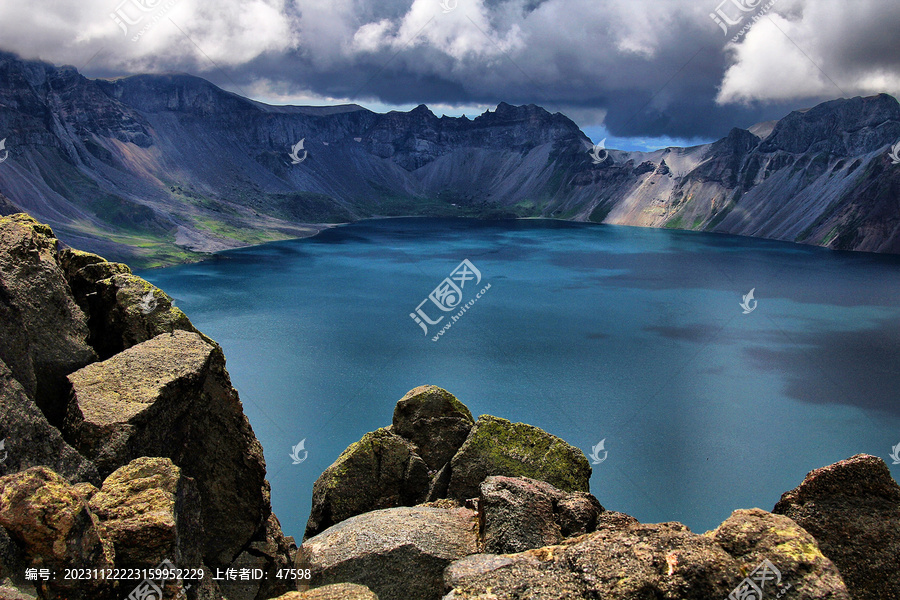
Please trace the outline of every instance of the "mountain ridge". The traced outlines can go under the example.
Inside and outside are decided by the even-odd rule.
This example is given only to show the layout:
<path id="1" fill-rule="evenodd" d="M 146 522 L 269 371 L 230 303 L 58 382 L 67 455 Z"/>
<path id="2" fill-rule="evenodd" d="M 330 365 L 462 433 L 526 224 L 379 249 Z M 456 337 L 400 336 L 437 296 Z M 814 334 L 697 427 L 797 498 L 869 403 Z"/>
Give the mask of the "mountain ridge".
<path id="1" fill-rule="evenodd" d="M 594 144 L 569 118 L 534 105 L 516 106 L 504 103 L 474 118 L 437 116 L 423 104 L 408 112 L 377 113 L 353 104 L 330 107 L 272 106 L 228 92 L 199 77 L 181 73 L 88 80 L 73 67 L 56 67 L 0 52 L 0 135 L 7 138 L 8 161 L 0 165 L 0 191 L 13 205 L 52 225 L 64 242 L 146 266 L 194 260 L 207 252 L 312 234 L 329 225 L 382 216 L 543 217 L 614 224 L 699 230 L 784 240 L 847 250 L 900 253 L 900 168 L 894 168 L 886 152 L 900 137 L 900 103 L 887 94 L 830 101 L 748 129 L 737 128 L 711 144 L 646 152 L 608 151 L 598 164 L 589 153 Z M 301 163 L 292 165 L 288 152 L 302 139 Z"/>

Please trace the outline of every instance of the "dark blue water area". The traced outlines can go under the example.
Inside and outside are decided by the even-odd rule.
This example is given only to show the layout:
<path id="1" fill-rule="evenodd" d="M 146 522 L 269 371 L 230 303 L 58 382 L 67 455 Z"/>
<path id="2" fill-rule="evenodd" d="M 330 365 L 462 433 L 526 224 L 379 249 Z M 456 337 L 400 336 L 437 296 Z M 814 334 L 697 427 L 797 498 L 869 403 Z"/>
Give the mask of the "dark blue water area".
<path id="1" fill-rule="evenodd" d="M 589 453 L 603 439 L 590 488 L 607 509 L 626 512 L 645 522 L 681 521 L 697 532 L 713 528 L 738 508 L 772 509 L 780 494 L 798 485 L 808 471 L 863 452 L 883 457 L 897 479 L 900 469 L 888 456 L 900 439 L 900 259 L 724 235 L 536 220 L 495 222 L 412 218 L 368 221 L 326 231 L 315 237 L 224 252 L 205 262 L 139 273 L 171 295 L 197 327 L 223 345 L 234 384 L 265 451 L 274 509 L 287 533 L 301 538 L 310 507 L 313 481 L 344 449 L 367 432 L 390 424 L 395 402 L 416 385 L 435 384 L 452 392 L 477 415 L 490 414 L 538 426 Z M 443 313 L 428 297 L 466 258 L 480 273 L 482 281 L 466 280 L 457 310 Z M 426 333 L 410 316 L 424 299 L 422 310 L 431 320 L 444 319 Z M 294 465 L 290 449 L 304 439 L 306 461 Z M 435 343 L 433 336 L 468 302 L 470 306 Z M 752 288 L 756 305 L 748 315 L 739 304 Z M 472 305 L 475 294 L 490 286 Z"/>

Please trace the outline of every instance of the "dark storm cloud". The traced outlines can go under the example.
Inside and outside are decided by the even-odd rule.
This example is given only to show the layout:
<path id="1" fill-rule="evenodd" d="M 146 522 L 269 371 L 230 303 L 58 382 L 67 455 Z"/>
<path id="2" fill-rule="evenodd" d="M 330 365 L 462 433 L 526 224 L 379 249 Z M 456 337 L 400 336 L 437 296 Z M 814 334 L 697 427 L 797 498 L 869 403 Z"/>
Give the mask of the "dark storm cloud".
<path id="1" fill-rule="evenodd" d="M 366 0 L 215 0 L 179 0 L 139 42 L 131 42 L 110 19 L 120 0 L 65 0 L 34 5 L 0 6 L 0 38 L 3 48 L 58 63 L 73 63 L 95 77 L 150 71 L 188 71 L 230 89 L 267 100 L 336 102 L 353 101 L 366 104 L 486 107 L 500 102 L 533 103 L 567 114 L 583 126 L 603 125 L 615 136 L 719 137 L 732 127 L 783 117 L 787 112 L 838 96 L 900 90 L 900 53 L 894 36 L 900 23 L 900 5 L 890 0 L 780 0 L 735 44 L 727 44 L 736 27 L 726 36 L 710 17 L 721 0 L 407 0 L 382 1 Z M 726 0 L 754 8 L 763 0 Z M 153 0 L 127 0 L 136 3 L 153 4 Z M 744 25 L 755 12 L 748 10 Z"/>

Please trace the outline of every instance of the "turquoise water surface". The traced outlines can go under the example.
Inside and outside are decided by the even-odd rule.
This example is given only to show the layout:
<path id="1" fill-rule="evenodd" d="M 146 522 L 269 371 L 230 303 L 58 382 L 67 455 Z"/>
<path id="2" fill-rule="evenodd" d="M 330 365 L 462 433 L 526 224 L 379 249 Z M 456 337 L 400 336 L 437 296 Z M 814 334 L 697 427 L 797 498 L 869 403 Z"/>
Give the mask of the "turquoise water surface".
<path id="1" fill-rule="evenodd" d="M 900 465 L 892 465 L 891 447 L 900 443 L 900 257 L 847 253 L 770 241 L 711 234 L 549 221 L 485 221 L 429 219 L 393 219 L 364 222 L 326 231 L 317 237 L 225 252 L 207 262 L 139 273 L 171 295 L 197 327 L 223 345 L 234 385 L 265 452 L 274 508 L 287 534 L 302 538 L 315 479 L 346 447 L 367 432 L 390 424 L 395 401 L 417 385 L 434 384 L 450 390 L 477 415 L 486 413 L 536 425 L 591 454 L 601 440 L 590 488 L 607 509 L 626 512 L 645 522 L 682 521 L 697 532 L 715 527 L 736 508 L 772 508 L 782 492 L 795 487 L 809 470 L 863 452 L 883 457 L 900 480 Z M 739 303 L 752 288 L 755 293 L 747 315 Z M 289 455 L 302 439 L 305 443 L 298 464 Z M 474 269 L 456 270 L 466 258 Z"/>

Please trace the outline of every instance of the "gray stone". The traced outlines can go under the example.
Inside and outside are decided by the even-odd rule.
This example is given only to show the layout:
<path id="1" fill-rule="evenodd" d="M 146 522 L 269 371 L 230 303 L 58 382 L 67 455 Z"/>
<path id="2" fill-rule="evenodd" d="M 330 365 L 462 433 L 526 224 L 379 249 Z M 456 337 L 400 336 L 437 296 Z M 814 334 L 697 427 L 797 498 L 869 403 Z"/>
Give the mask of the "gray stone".
<path id="1" fill-rule="evenodd" d="M 367 586 L 382 600 L 433 600 L 442 596 L 444 569 L 455 560 L 478 551 L 477 521 L 474 511 L 466 509 L 445 509 L 429 507 L 400 507 L 369 512 L 347 519 L 304 542 L 298 553 L 297 566 L 313 570 L 310 585 L 314 587 L 334 583 L 354 583 Z"/>

